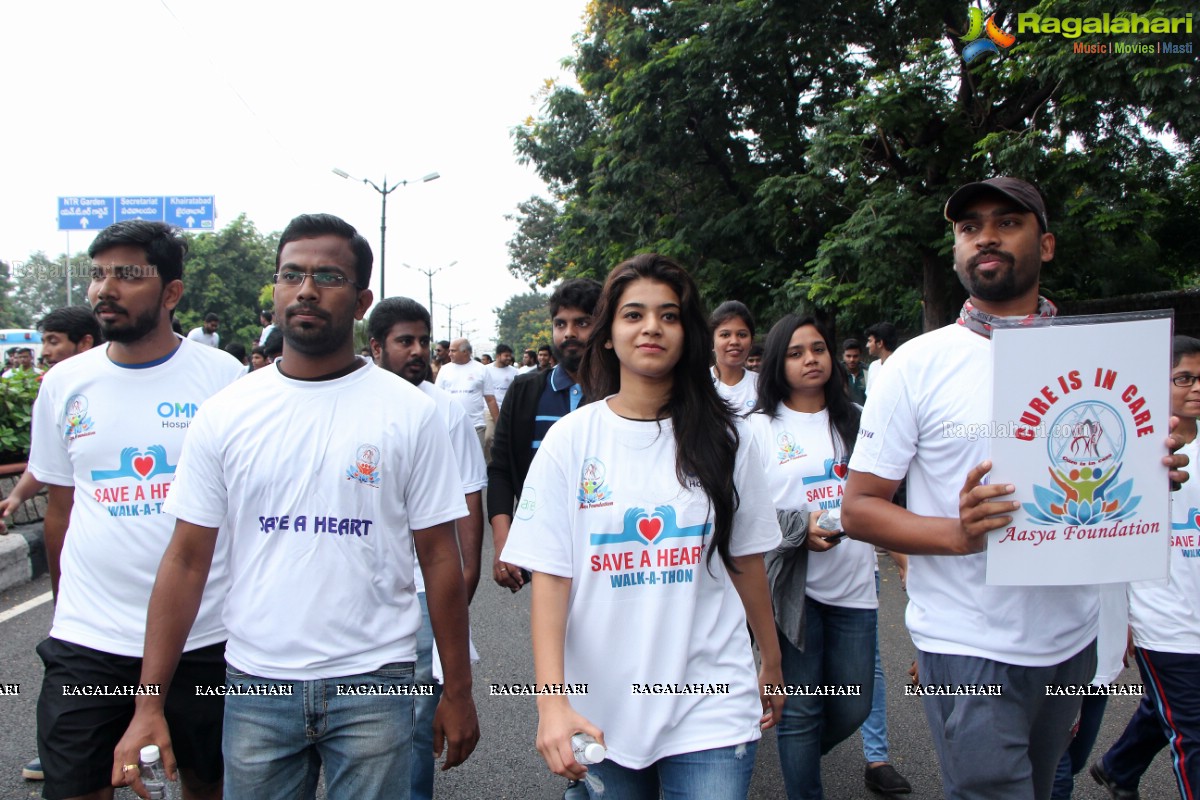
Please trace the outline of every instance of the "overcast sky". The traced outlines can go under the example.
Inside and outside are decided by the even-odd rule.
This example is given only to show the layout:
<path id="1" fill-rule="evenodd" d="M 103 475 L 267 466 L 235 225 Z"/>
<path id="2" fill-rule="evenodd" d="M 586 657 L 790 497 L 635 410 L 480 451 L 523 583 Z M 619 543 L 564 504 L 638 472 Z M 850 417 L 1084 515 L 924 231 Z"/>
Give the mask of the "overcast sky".
<path id="1" fill-rule="evenodd" d="M 428 279 L 400 264 L 432 269 L 459 262 L 433 278 L 434 303 L 465 304 L 452 310 L 455 323 L 468 320 L 479 352 L 494 335 L 494 307 L 527 288 L 508 274 L 506 244 L 515 227 L 504 218 L 522 200 L 545 189 L 531 169 L 516 164 L 509 129 L 537 112 L 545 79 L 571 80 L 560 68 L 582 26 L 583 0 L 519 0 L 515 2 L 254 2 L 223 0 L 62 1 L 0 4 L 4 168 L 0 207 L 0 259 L 12 264 L 41 249 L 53 258 L 67 248 L 67 235 L 57 230 L 58 196 L 216 195 L 217 228 L 244 212 L 263 233 L 282 229 L 295 214 L 324 210 L 353 223 L 373 245 L 378 276 L 380 196 L 373 188 L 332 174 L 335 166 L 359 178 L 417 181 L 388 195 L 387 294 L 409 294 L 427 305 Z M 72 232 L 70 250 L 85 250 L 92 234 Z M 448 310 L 434 306 L 436 334 L 444 336 Z M 443 177 L 427 184 L 419 178 L 436 170 Z"/>

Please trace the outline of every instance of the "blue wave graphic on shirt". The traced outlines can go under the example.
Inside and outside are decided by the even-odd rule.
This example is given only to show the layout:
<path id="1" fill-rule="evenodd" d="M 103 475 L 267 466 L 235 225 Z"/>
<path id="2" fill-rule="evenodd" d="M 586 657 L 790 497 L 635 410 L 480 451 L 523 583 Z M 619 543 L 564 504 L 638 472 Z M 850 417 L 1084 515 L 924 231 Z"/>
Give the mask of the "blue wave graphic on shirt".
<path id="1" fill-rule="evenodd" d="M 711 523 L 681 527 L 677 524 L 675 508 L 668 505 L 656 506 L 653 513 L 647 512 L 644 508 L 632 507 L 625 512 L 622 531 L 618 533 L 591 533 L 589 541 L 592 546 L 630 542 L 639 542 L 653 544 L 665 539 L 705 537 L 711 528 Z"/>
<path id="2" fill-rule="evenodd" d="M 108 480 L 120 478 L 132 478 L 136 480 L 148 480 L 158 475 L 175 473 L 176 466 L 169 463 L 165 448 L 161 445 L 152 445 L 142 452 L 136 447 L 125 447 L 121 452 L 119 465 L 116 469 L 102 470 L 92 470 L 91 474 L 92 480 Z"/>

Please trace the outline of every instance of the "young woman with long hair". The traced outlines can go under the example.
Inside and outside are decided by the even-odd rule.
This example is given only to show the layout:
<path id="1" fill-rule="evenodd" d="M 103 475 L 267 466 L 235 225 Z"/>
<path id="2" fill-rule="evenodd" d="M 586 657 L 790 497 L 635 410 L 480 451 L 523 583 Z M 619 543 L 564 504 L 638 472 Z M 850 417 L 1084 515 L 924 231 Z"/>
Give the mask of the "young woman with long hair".
<path id="1" fill-rule="evenodd" d="M 871 710 L 878 606 L 874 580 L 875 555 L 871 545 L 845 538 L 838 521 L 848 459 L 858 434 L 860 409 L 848 399 L 842 365 L 837 361 L 831 335 L 811 317 L 788 314 L 768 333 L 759 381 L 759 403 L 749 422 L 767 470 L 768 486 L 776 509 L 808 513 L 807 528 L 800 525 L 768 559 L 785 685 L 829 688 L 827 696 L 799 693 L 789 698 L 776 734 L 788 800 L 821 798 L 820 757 L 859 728 Z"/>
<path id="2" fill-rule="evenodd" d="M 681 267 L 664 256 L 645 253 L 616 266 L 606 281 L 581 369 L 589 395 L 597 399 L 557 422 L 543 441 L 531 467 L 502 559 L 533 571 L 532 632 L 536 681 L 539 686 L 587 684 L 587 694 L 539 696 L 538 748 L 554 773 L 586 781 L 594 797 L 602 784 L 606 800 L 704 797 L 719 800 L 746 798 L 760 732 L 778 721 L 783 702 L 767 688 L 782 681 L 763 556 L 780 542 L 779 528 L 765 488 L 760 458 L 706 372 L 711 340 L 696 285 Z M 589 733 L 607 747 L 607 759 L 584 769 L 572 755 L 571 736 Z M 759 639 L 762 665 L 757 681 L 746 621 Z"/>
<path id="3" fill-rule="evenodd" d="M 752 411 L 757 400 L 757 374 L 746 368 L 755 333 L 754 320 L 747 307 L 739 301 L 726 301 L 717 307 L 710 317 L 714 363 L 711 370 L 713 381 L 720 395 L 725 398 L 737 413 L 746 414 Z"/>

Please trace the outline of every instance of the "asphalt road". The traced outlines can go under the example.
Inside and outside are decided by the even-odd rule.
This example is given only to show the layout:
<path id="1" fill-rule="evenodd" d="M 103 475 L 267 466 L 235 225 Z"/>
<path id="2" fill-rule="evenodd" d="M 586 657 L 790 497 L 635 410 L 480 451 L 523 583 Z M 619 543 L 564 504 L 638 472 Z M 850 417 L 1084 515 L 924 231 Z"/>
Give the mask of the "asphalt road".
<path id="1" fill-rule="evenodd" d="M 533 747 L 537 714 L 532 698 L 490 697 L 487 690 L 490 683 L 533 682 L 533 669 L 529 644 L 528 589 L 513 595 L 488 581 L 482 584 L 472 607 L 474 639 L 483 658 L 474 671 L 474 691 L 483 734 L 479 747 L 465 766 L 437 775 L 436 794 L 442 798 L 497 800 L 560 797 L 566 782 L 550 773 Z M 0 694 L 0 800 L 40 797 L 40 785 L 21 780 L 20 767 L 35 754 L 35 708 L 42 668 L 33 649 L 50 628 L 51 604 L 44 603 L 0 622 L 0 687 L 17 684 L 19 694 Z M 888 705 L 892 762 L 914 785 L 913 799 L 942 797 L 936 761 L 919 699 L 902 695 L 913 648 L 903 623 L 904 598 L 894 564 L 884 556 L 880 625 L 885 671 L 889 685 Z M 861 742 L 857 734 L 825 757 L 822 770 L 827 800 L 854 800 L 876 796 L 864 788 Z M 774 736 L 770 731 L 760 745 L 750 797 L 765 800 L 784 797 Z M 1112 697 L 1095 753 L 1102 753 L 1118 736 L 1135 708 L 1137 697 Z M 1142 798 L 1168 800 L 1178 796 L 1165 754 L 1160 754 L 1141 784 Z M 0 614 L 49 591 L 47 578 L 0 595 Z M 1107 797 L 1086 775 L 1078 776 L 1075 797 L 1089 800 Z M 1119 683 L 1141 683 L 1135 669 L 1126 670 Z M 490 545 L 485 545 L 485 564 L 490 564 Z M 135 797 L 122 789 L 119 800 Z"/>

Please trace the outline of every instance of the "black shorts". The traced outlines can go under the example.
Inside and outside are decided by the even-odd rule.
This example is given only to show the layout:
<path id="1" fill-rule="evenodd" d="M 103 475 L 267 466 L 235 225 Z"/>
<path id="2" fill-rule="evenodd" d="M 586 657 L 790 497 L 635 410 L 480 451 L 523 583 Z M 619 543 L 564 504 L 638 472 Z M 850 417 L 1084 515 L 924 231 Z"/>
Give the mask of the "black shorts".
<path id="1" fill-rule="evenodd" d="M 76 797 L 111 786 L 114 750 L 133 716 L 136 696 L 127 693 L 138 689 L 142 658 L 115 655 L 48 637 L 36 649 L 46 668 L 37 707 L 38 749 L 45 774 L 43 797 L 49 800 Z M 221 781 L 223 770 L 221 745 L 224 698 L 218 694 L 196 697 L 196 687 L 225 685 L 224 642 L 183 653 L 166 699 L 165 714 L 178 767 L 191 771 L 203 786 Z"/>

